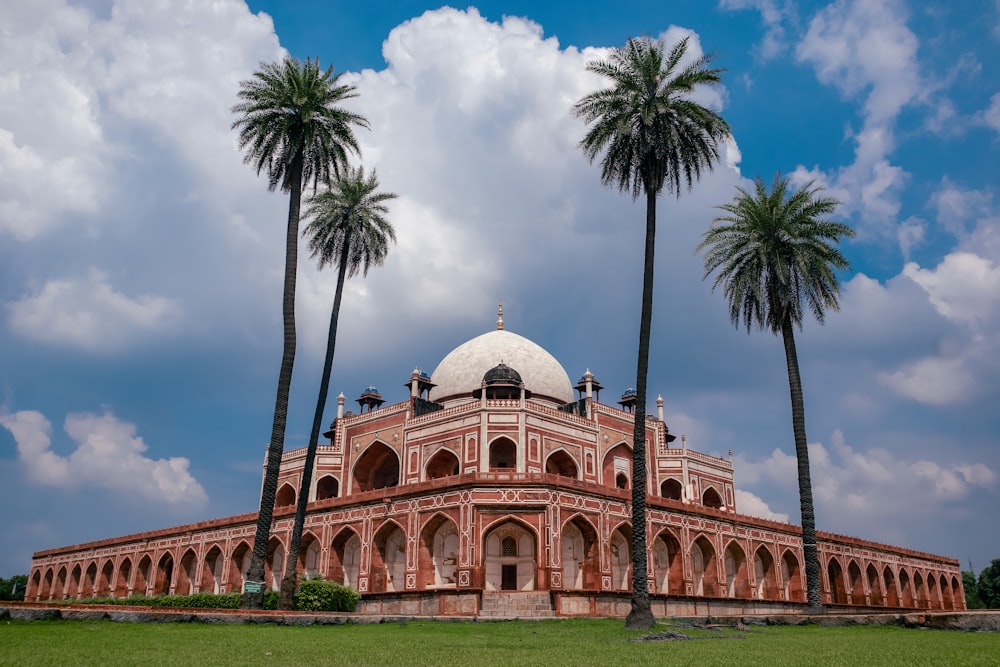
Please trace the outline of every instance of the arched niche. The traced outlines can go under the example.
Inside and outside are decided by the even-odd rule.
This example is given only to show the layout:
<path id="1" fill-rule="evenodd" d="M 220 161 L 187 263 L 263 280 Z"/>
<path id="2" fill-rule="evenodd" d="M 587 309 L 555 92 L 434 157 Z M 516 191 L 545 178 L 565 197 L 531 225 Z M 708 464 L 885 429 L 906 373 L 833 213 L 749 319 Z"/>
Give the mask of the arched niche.
<path id="1" fill-rule="evenodd" d="M 693 542 L 690 549 L 692 565 L 692 574 L 693 594 L 700 596 L 713 596 L 718 594 L 718 578 L 715 560 L 715 551 L 710 542 L 704 535 L 700 535 Z"/>
<path id="2" fill-rule="evenodd" d="M 619 443 L 613 447 L 606 453 L 602 462 L 602 481 L 607 486 L 622 488 L 629 488 L 629 481 L 632 477 L 632 449 L 625 443 Z"/>
<path id="3" fill-rule="evenodd" d="M 710 486 L 704 490 L 702 497 L 702 504 L 707 507 L 715 509 L 722 509 L 723 505 L 724 504 L 720 495 L 714 487 Z"/>
<path id="4" fill-rule="evenodd" d="M 458 457 L 450 450 L 446 448 L 441 448 L 428 461 L 426 467 L 426 479 L 436 479 L 448 477 L 459 474 L 460 470 L 460 463 Z"/>
<path id="5" fill-rule="evenodd" d="M 491 471 L 513 471 L 517 469 L 517 444 L 510 439 L 505 437 L 501 437 L 490 443 L 489 450 L 489 467 Z"/>
<path id="6" fill-rule="evenodd" d="M 743 598 L 750 597 L 750 589 L 746 555 L 741 546 L 733 540 L 726 547 L 724 551 L 724 566 L 726 579 L 724 593 L 728 597 L 738 597 Z"/>
<path id="7" fill-rule="evenodd" d="M 847 604 L 847 598 L 842 567 L 836 558 L 830 558 L 827 567 L 827 578 L 830 594 L 830 602 L 833 604 Z"/>
<path id="8" fill-rule="evenodd" d="M 562 586 L 567 590 L 599 589 L 600 565 L 597 550 L 597 532 L 591 523 L 580 515 L 569 520 L 563 525 L 560 538 L 561 542 Z"/>
<path id="9" fill-rule="evenodd" d="M 421 580 L 417 585 L 428 588 L 453 588 L 457 586 L 458 540 L 458 531 L 455 522 L 450 518 L 442 514 L 436 514 L 426 522 L 421 532 L 419 560 L 419 569 Z"/>
<path id="10" fill-rule="evenodd" d="M 682 500 L 682 487 L 680 482 L 674 478 L 668 478 L 661 483 L 660 490 L 661 497 L 673 500 Z"/>
<path id="11" fill-rule="evenodd" d="M 573 479 L 579 479 L 579 467 L 573 457 L 564 449 L 557 449 L 548 456 L 545 463 L 545 472 Z"/>
<path id="12" fill-rule="evenodd" d="M 339 482 L 336 477 L 329 475 L 325 475 L 317 481 L 316 492 L 316 500 L 322 500 L 330 498 L 335 498 L 339 496 Z"/>
<path id="13" fill-rule="evenodd" d="M 508 520 L 488 530 L 484 538 L 483 563 L 485 574 L 485 587 L 487 591 L 502 590 L 516 590 L 527 591 L 536 589 L 535 573 L 536 569 L 536 539 L 533 533 L 517 521 Z"/>
<path id="14" fill-rule="evenodd" d="M 787 601 L 800 602 L 805 602 L 805 588 L 803 580 L 803 573 L 799 562 L 797 558 L 789 549 L 782 554 L 781 563 L 782 581 L 784 598 Z"/>
<path id="15" fill-rule="evenodd" d="M 283 507 L 294 506 L 296 502 L 296 492 L 292 485 L 288 483 L 284 483 L 279 489 L 275 497 L 275 507 Z"/>
<path id="16" fill-rule="evenodd" d="M 249 544 L 245 541 L 240 541 L 233 550 L 230 560 L 230 567 L 228 579 L 228 588 L 230 592 L 242 592 L 243 584 L 247 581 L 252 555 L 252 550 Z"/>
<path id="17" fill-rule="evenodd" d="M 350 528 L 343 528 L 334 538 L 331 544 L 331 560 L 328 573 L 331 579 L 356 590 L 359 586 L 359 582 L 361 555 L 361 542 L 357 533 Z"/>
<path id="18" fill-rule="evenodd" d="M 391 521 L 387 521 L 376 531 L 373 542 L 370 591 L 375 592 L 405 591 L 406 550 L 407 542 L 405 534 L 399 525 Z"/>
<path id="19" fill-rule="evenodd" d="M 128 596 L 128 592 L 129 582 L 132 575 L 132 563 L 130 557 L 125 557 L 119 564 L 113 592 L 114 597 L 123 598 Z"/>
<path id="20" fill-rule="evenodd" d="M 754 579 L 753 598 L 764 600 L 775 600 L 779 599 L 774 560 L 767 546 L 761 545 L 754 552 L 753 563 Z"/>
<path id="21" fill-rule="evenodd" d="M 655 584 L 655 591 L 662 594 L 679 595 L 684 594 L 683 565 L 680 543 L 677 537 L 668 529 L 664 529 L 653 539 L 653 555 L 652 568 Z"/>
<path id="22" fill-rule="evenodd" d="M 202 574 L 199 586 L 200 592 L 217 594 L 222 592 L 223 578 L 223 564 L 224 560 L 221 548 L 217 545 L 213 545 L 206 554 L 202 569 Z"/>
<path id="23" fill-rule="evenodd" d="M 395 487 L 399 484 L 400 464 L 399 457 L 393 449 L 381 442 L 375 442 L 365 450 L 358 460 L 354 467 L 353 476 L 353 492 L 362 492 L 385 488 Z"/>
<path id="24" fill-rule="evenodd" d="M 866 574 L 871 604 L 875 606 L 880 606 L 885 604 L 883 586 L 876 567 L 870 562 L 866 568 Z"/>

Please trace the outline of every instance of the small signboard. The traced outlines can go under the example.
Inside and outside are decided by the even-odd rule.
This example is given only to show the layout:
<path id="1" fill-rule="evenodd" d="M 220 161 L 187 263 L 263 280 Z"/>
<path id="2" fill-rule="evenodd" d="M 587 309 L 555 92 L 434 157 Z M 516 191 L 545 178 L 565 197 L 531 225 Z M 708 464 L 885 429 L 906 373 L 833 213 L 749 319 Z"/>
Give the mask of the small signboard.
<path id="1" fill-rule="evenodd" d="M 243 591 L 245 593 L 252 593 L 254 594 L 263 592 L 263 582 L 259 582 L 245 581 Z"/>

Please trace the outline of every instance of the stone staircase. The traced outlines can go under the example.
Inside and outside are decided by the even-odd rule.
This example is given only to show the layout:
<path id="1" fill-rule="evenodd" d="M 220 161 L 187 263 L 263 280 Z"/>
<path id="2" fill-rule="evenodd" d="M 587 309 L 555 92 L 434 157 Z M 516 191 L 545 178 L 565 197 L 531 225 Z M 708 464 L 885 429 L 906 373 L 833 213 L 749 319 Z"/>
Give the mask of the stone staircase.
<path id="1" fill-rule="evenodd" d="M 519 619 L 555 618 L 555 614 L 550 594 L 546 592 L 494 591 L 483 591 L 482 596 L 482 602 L 479 617 L 486 619 Z"/>

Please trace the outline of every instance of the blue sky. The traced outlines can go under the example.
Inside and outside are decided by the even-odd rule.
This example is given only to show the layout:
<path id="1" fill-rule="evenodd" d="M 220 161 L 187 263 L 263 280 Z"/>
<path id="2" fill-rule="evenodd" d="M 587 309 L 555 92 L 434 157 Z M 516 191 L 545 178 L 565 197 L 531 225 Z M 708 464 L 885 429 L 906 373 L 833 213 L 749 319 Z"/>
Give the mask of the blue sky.
<path id="1" fill-rule="evenodd" d="M 799 338 L 819 528 L 947 555 L 980 569 L 1000 555 L 1000 533 L 993 515 L 1000 499 L 1000 224 L 1000 2 L 722 0 L 717 3 L 484 3 L 457 10 L 419 2 L 257 2 L 177 3 L 23 0 L 0 6 L 0 302 L 0 536 L 0 577 L 28 571 L 31 551 L 255 510 L 280 354 L 280 298 L 286 201 L 242 162 L 230 127 L 238 82 L 286 52 L 332 64 L 359 90 L 353 105 L 373 126 L 360 134 L 364 166 L 377 169 L 383 187 L 398 194 L 390 213 L 400 239 L 384 267 L 347 285 L 331 391 L 356 398 L 369 383 L 397 402 L 413 366 L 431 371 L 451 348 L 493 327 L 497 299 L 503 298 L 507 327 L 546 347 L 575 378 L 591 368 L 611 401 L 633 382 L 643 219 L 642 204 L 606 189 L 576 146 L 585 129 L 568 109 L 599 83 L 584 66 L 633 34 L 682 39 L 726 68 L 724 89 L 697 93 L 729 120 L 735 136 L 721 163 L 690 192 L 660 199 L 650 391 L 664 396 L 669 426 L 695 449 L 721 455 L 733 449 L 740 511 L 797 522 L 798 511 L 784 358 L 778 338 L 732 328 L 722 297 L 701 280 L 701 259 L 693 250 L 716 209 L 756 175 L 789 174 L 797 184 L 813 180 L 842 202 L 837 216 L 859 232 L 843 249 L 854 266 L 844 277 L 841 313 L 830 313 L 824 327 L 807 320 Z M 297 303 L 300 343 L 292 389 L 287 448 L 306 445 L 335 279 L 302 253 Z"/>

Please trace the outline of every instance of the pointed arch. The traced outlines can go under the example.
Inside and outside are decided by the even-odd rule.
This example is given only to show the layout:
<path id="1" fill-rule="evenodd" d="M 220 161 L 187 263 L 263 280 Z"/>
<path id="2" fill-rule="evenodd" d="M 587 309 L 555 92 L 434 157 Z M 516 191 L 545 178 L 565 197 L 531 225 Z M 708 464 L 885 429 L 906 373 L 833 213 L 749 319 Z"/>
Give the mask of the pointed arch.
<path id="1" fill-rule="evenodd" d="M 492 441 L 489 445 L 489 467 L 490 471 L 517 471 L 517 445 L 514 441 L 507 437 L 501 436 Z"/>
<path id="2" fill-rule="evenodd" d="M 395 450 L 381 441 L 374 441 L 363 452 L 354 465 L 352 473 L 353 484 L 352 492 L 356 493 L 397 486 L 399 482 L 400 468 L 400 460 Z"/>
<path id="3" fill-rule="evenodd" d="M 718 594 L 718 576 L 715 558 L 715 549 L 705 535 L 701 534 L 692 542 L 690 550 L 692 565 L 692 578 L 693 594 L 699 596 L 713 596 Z"/>
<path id="4" fill-rule="evenodd" d="M 81 564 L 77 562 L 71 570 L 67 593 L 67 597 L 75 599 L 79 598 L 81 594 L 82 577 L 83 569 Z"/>
<path id="5" fill-rule="evenodd" d="M 340 488 L 339 481 L 334 475 L 324 475 L 317 481 L 316 492 L 316 501 L 321 500 L 339 497 L 339 490 Z"/>
<path id="6" fill-rule="evenodd" d="M 681 501 L 683 498 L 682 484 L 675 478 L 668 478 L 661 483 L 660 490 L 661 497 L 668 499 Z"/>
<path id="7" fill-rule="evenodd" d="M 107 559 L 104 563 L 99 572 L 95 590 L 95 597 L 103 598 L 111 596 L 114 571 L 114 564 L 111 559 Z"/>
<path id="8" fill-rule="evenodd" d="M 781 570 L 782 576 L 783 596 L 786 601 L 801 602 L 805 602 L 805 589 L 803 579 L 803 575 L 798 558 L 791 550 L 786 549 L 783 553 L 781 559 Z"/>
<path id="9" fill-rule="evenodd" d="M 943 609 L 943 602 L 938 590 L 936 578 L 933 573 L 928 572 L 926 580 L 926 584 L 928 604 L 928 609 Z"/>
<path id="10" fill-rule="evenodd" d="M 906 569 L 901 567 L 899 571 L 898 577 L 900 592 L 900 598 L 901 606 L 906 607 L 915 607 L 913 592 L 910 578 Z"/>
<path id="11" fill-rule="evenodd" d="M 623 523 L 613 530 L 609 541 L 612 582 L 612 590 L 627 591 L 631 589 L 632 556 L 631 541 L 631 526 L 627 523 Z"/>
<path id="12" fill-rule="evenodd" d="M 962 594 L 962 590 L 958 576 L 952 576 L 951 584 L 953 605 L 955 609 L 965 609 L 964 600 Z"/>
<path id="13" fill-rule="evenodd" d="M 283 507 L 294 506 L 296 503 L 296 492 L 292 484 L 286 482 L 281 485 L 275 497 L 275 507 Z"/>
<path id="14" fill-rule="evenodd" d="M 321 567 L 321 545 L 320 541 L 312 531 L 305 531 L 301 534 L 297 566 L 297 573 L 301 580 L 307 580 L 322 576 Z"/>
<path id="15" fill-rule="evenodd" d="M 865 604 L 864 584 L 861 571 L 859 566 L 855 560 L 851 559 L 848 563 L 846 580 L 847 600 L 848 604 Z"/>
<path id="16" fill-rule="evenodd" d="M 372 542 L 373 547 L 371 551 L 371 576 L 370 591 L 375 592 L 382 592 L 401 591 L 405 590 L 406 553 L 407 543 L 405 530 L 396 522 L 392 520 L 386 520 L 375 532 Z"/>
<path id="17" fill-rule="evenodd" d="M 924 580 L 919 570 L 915 570 L 913 576 L 914 606 L 920 608 L 928 608 L 927 593 Z"/>
<path id="18" fill-rule="evenodd" d="M 939 579 L 939 583 L 942 599 L 943 610 L 953 610 L 956 608 L 950 587 L 944 574 L 942 573 Z"/>
<path id="19" fill-rule="evenodd" d="M 873 564 L 869 563 L 866 569 L 866 574 L 870 598 L 870 604 L 874 606 L 881 606 L 885 603 L 884 598 L 883 587 L 877 570 Z"/>
<path id="20" fill-rule="evenodd" d="M 119 564 L 112 595 L 117 598 L 121 598 L 128 597 L 129 593 L 129 586 L 132 575 L 132 563 L 130 558 L 126 555 Z"/>
<path id="21" fill-rule="evenodd" d="M 886 605 L 890 607 L 900 607 L 899 590 L 896 583 L 896 578 L 890 566 L 886 565 L 883 570 L 883 576 L 886 601 Z"/>
<path id="22" fill-rule="evenodd" d="M 98 570 L 96 561 L 91 561 L 84 573 L 83 594 L 83 598 L 91 598 L 95 597 L 97 582 Z"/>
<path id="23" fill-rule="evenodd" d="M 265 582 L 271 590 L 280 590 L 281 581 L 284 574 L 286 553 L 284 544 L 278 537 L 272 536 L 268 543 L 268 548 L 265 563 Z"/>
<path id="24" fill-rule="evenodd" d="M 724 503 L 720 494 L 713 486 L 709 485 L 704 490 L 702 497 L 702 504 L 707 507 L 714 509 L 724 509 Z"/>
<path id="25" fill-rule="evenodd" d="M 602 478 L 603 484 L 610 487 L 629 488 L 632 475 L 632 448 L 625 442 L 621 442 L 607 451 L 602 462 Z M 624 486 L 621 485 L 624 480 Z"/>
<path id="26" fill-rule="evenodd" d="M 446 447 L 442 447 L 430 457 L 425 468 L 425 479 L 438 479 L 453 476 L 459 474 L 460 470 L 460 462 L 458 456 L 452 451 Z"/>
<path id="27" fill-rule="evenodd" d="M 360 565 L 361 559 L 361 542 L 358 533 L 350 527 L 343 527 L 335 536 L 331 543 L 330 556 L 330 563 L 328 569 L 328 576 L 334 581 L 357 590 L 359 586 Z"/>
<path id="28" fill-rule="evenodd" d="M 420 534 L 418 560 L 418 569 L 423 580 L 417 584 L 427 588 L 452 588 L 457 586 L 457 576 L 458 530 L 457 525 L 451 517 L 439 512 L 430 517 L 424 524 Z"/>
<path id="29" fill-rule="evenodd" d="M 582 515 L 578 514 L 565 521 L 560 531 L 562 576 L 563 589 L 569 590 L 600 589 L 600 566 L 598 550 L 598 534 L 592 522 Z"/>
<path id="30" fill-rule="evenodd" d="M 653 541 L 653 551 L 652 568 L 655 584 L 655 592 L 670 595 L 684 595 L 683 564 L 680 542 L 676 535 L 669 528 L 665 528 L 656 535 Z"/>
<path id="31" fill-rule="evenodd" d="M 752 597 L 762 600 L 780 600 L 777 583 L 774 559 L 768 547 L 762 544 L 754 552 L 753 561 L 754 583 L 752 591 Z"/>
<path id="32" fill-rule="evenodd" d="M 170 591 L 174 576 L 174 563 L 172 553 L 168 550 L 163 553 L 157 563 L 153 589 L 153 596 L 168 594 Z"/>
<path id="33" fill-rule="evenodd" d="M 54 580 L 54 570 L 50 567 L 45 571 L 45 575 L 42 577 L 41 586 L 39 593 L 39 598 L 42 600 L 47 600 L 51 599 Z"/>
<path id="34" fill-rule="evenodd" d="M 197 560 L 197 555 L 193 548 L 188 548 L 182 556 L 176 574 L 176 584 L 174 589 L 176 594 L 181 595 L 189 595 L 195 592 Z"/>
<path id="35" fill-rule="evenodd" d="M 507 516 L 493 522 L 483 530 L 483 546 L 482 553 L 486 590 L 535 590 L 536 586 L 535 574 L 537 567 L 538 537 L 531 527 L 515 517 Z"/>
<path id="36" fill-rule="evenodd" d="M 545 472 L 573 479 L 579 479 L 579 465 L 575 458 L 564 448 L 558 448 L 549 454 L 545 463 Z"/>
<path id="37" fill-rule="evenodd" d="M 152 564 L 152 558 L 147 552 L 139 560 L 136 569 L 132 588 L 133 594 L 144 595 L 148 595 L 148 589 L 151 582 Z"/>
<path id="38" fill-rule="evenodd" d="M 829 595 L 829 600 L 831 604 L 847 604 L 847 595 L 845 587 L 843 569 L 836 557 L 831 557 L 827 564 L 827 579 Z"/>
<path id="39" fill-rule="evenodd" d="M 724 560 L 726 581 L 723 593 L 728 597 L 750 598 L 750 591 L 748 569 L 746 555 L 741 545 L 735 540 L 731 540 L 724 549 Z"/>
<path id="40" fill-rule="evenodd" d="M 249 544 L 245 540 L 241 540 L 234 548 L 230 556 L 230 565 L 227 580 L 227 590 L 230 592 L 242 592 L 244 583 L 246 582 L 252 557 L 252 550 Z"/>
<path id="41" fill-rule="evenodd" d="M 25 597 L 26 599 L 33 598 L 36 602 L 41 600 L 40 590 L 41 586 L 41 571 L 36 569 L 31 575 L 29 582 L 29 586 Z"/>
<path id="42" fill-rule="evenodd" d="M 224 559 L 221 547 L 216 543 L 207 552 L 204 559 L 199 587 L 199 592 L 218 594 L 222 592 L 224 583 L 223 578 L 223 569 Z"/>
<path id="43" fill-rule="evenodd" d="M 66 598 L 67 570 L 66 566 L 64 564 L 57 572 L 53 594 L 54 599 L 62 600 Z"/>

